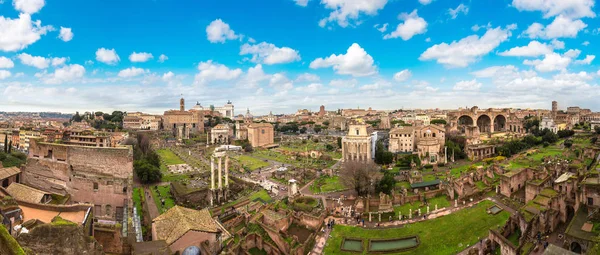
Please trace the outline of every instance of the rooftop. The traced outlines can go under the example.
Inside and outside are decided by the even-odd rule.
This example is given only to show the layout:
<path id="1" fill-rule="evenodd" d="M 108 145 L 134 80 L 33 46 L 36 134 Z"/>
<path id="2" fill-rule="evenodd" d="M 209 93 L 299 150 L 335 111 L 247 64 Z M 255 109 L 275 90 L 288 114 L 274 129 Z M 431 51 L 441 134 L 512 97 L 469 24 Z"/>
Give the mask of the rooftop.
<path id="1" fill-rule="evenodd" d="M 51 223 L 53 218 L 59 216 L 64 219 L 78 224 L 80 225 L 83 224 L 89 209 L 91 209 L 91 204 L 87 209 L 75 210 L 70 209 L 67 211 L 62 208 L 73 207 L 71 206 L 56 206 L 45 208 L 36 208 L 32 206 L 22 204 L 18 206 L 21 208 L 23 216 L 23 222 L 36 219 L 42 222 L 47 223 Z"/>
<path id="2" fill-rule="evenodd" d="M 6 190 L 11 196 L 17 200 L 22 201 L 33 203 L 40 203 L 45 195 L 49 193 L 30 187 L 19 183 L 11 183 Z"/>
<path id="3" fill-rule="evenodd" d="M 410 184 L 411 188 L 419 188 L 431 186 L 438 185 L 440 184 L 440 180 L 438 179 L 435 180 L 422 182 Z"/>
<path id="4" fill-rule="evenodd" d="M 153 226 L 156 230 L 157 236 L 157 240 L 165 240 L 170 245 L 189 231 L 197 231 L 215 233 L 221 231 L 207 209 L 200 210 L 196 210 L 178 206 L 174 206 L 165 213 L 157 217 L 153 221 Z"/>
<path id="5" fill-rule="evenodd" d="M 21 171 L 19 168 L 15 167 L 9 167 L 5 168 L 0 168 L 0 180 L 5 179 L 7 178 L 18 174 L 22 172 Z"/>

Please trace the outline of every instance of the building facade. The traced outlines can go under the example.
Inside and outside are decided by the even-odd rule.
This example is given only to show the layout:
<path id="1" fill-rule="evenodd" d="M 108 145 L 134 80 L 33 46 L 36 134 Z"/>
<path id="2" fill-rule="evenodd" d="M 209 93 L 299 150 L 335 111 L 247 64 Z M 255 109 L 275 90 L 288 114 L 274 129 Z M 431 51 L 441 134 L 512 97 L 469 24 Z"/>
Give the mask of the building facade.
<path id="1" fill-rule="evenodd" d="M 180 110 L 173 110 L 165 111 L 163 117 L 163 128 L 172 132 L 172 134 L 180 140 L 185 139 L 189 139 L 191 134 L 196 134 L 204 132 L 204 116 L 201 111 L 197 111 L 193 110 L 187 111 L 185 109 L 185 103 L 184 98 L 180 98 Z"/>
<path id="2" fill-rule="evenodd" d="M 253 123 L 248 125 L 247 126 L 247 137 L 252 147 L 263 147 L 274 144 L 274 129 L 272 124 L 268 123 Z"/>
<path id="3" fill-rule="evenodd" d="M 370 162 L 372 159 L 371 152 L 372 154 L 372 138 L 367 130 L 367 125 L 363 124 L 351 124 L 349 126 L 347 135 L 343 137 L 342 142 L 342 157 L 344 161 L 353 161 Z"/>

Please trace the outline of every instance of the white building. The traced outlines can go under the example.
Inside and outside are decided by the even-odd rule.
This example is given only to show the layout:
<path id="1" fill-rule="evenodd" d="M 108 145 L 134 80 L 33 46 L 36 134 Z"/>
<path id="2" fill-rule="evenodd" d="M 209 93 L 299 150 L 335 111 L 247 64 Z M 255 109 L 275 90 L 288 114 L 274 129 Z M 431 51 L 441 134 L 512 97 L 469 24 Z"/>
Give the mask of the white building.
<path id="1" fill-rule="evenodd" d="M 220 107 L 211 106 L 209 107 L 203 107 L 198 101 L 197 104 L 191 109 L 196 110 L 203 111 L 210 110 L 218 112 L 222 115 L 220 116 L 226 117 L 232 119 L 235 117 L 234 110 L 234 106 L 231 101 L 228 101 L 224 106 Z"/>
<path id="2" fill-rule="evenodd" d="M 549 117 L 543 117 L 540 123 L 540 125 L 539 129 L 541 130 L 548 129 L 554 133 L 556 133 L 558 132 L 558 128 L 553 119 Z"/>

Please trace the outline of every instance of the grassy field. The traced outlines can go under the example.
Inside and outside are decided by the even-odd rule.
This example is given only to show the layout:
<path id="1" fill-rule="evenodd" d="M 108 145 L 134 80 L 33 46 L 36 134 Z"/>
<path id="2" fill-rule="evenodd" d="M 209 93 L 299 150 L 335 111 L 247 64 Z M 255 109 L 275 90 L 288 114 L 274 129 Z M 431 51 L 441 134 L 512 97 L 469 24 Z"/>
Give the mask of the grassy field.
<path id="1" fill-rule="evenodd" d="M 282 154 L 282 153 L 270 150 L 255 150 L 252 154 L 252 156 L 259 158 L 272 160 L 278 162 L 292 165 L 298 167 L 302 167 L 305 165 L 312 168 L 327 168 L 332 166 L 337 162 L 333 160 L 328 161 L 322 160 L 318 160 L 305 158 L 293 159 L 290 157 Z"/>
<path id="2" fill-rule="evenodd" d="M 158 188 L 158 193 L 154 187 L 151 188 L 152 195 L 159 212 L 161 214 L 165 212 L 172 207 L 175 206 L 175 202 L 171 195 L 170 190 L 170 186 L 169 185 L 165 186 L 154 186 Z M 165 200 L 165 205 L 163 206 L 161 202 L 161 198 Z"/>
<path id="3" fill-rule="evenodd" d="M 160 150 L 156 150 L 156 152 L 164 163 L 165 165 L 169 165 L 184 164 L 185 162 L 178 156 L 169 149 L 158 149 Z"/>
<path id="4" fill-rule="evenodd" d="M 345 187 L 341 181 L 338 176 L 328 177 L 330 176 L 322 176 L 313 182 L 310 187 L 311 192 L 316 193 L 323 193 L 337 191 L 345 189 Z"/>
<path id="5" fill-rule="evenodd" d="M 394 209 L 396 220 L 400 211 L 404 216 L 408 216 L 411 208 L 414 216 L 420 207 L 422 215 L 427 212 L 427 206 L 423 204 L 420 200 L 419 202 L 408 203 L 400 206 L 395 206 Z M 451 204 L 447 197 L 448 196 L 439 196 L 427 200 L 430 206 L 430 212 L 434 210 L 437 203 L 439 209 L 451 206 Z"/>
<path id="6" fill-rule="evenodd" d="M 269 203 L 269 202 L 273 201 L 273 200 L 267 192 L 266 190 L 260 190 L 250 195 L 249 199 L 252 201 L 259 198 L 265 202 Z"/>
<path id="7" fill-rule="evenodd" d="M 257 169 L 269 166 L 269 163 L 259 159 L 257 159 L 253 157 L 245 155 L 240 155 L 237 159 L 242 165 L 243 166 L 247 168 L 251 171 L 257 170 Z"/>
<path id="8" fill-rule="evenodd" d="M 461 174 L 468 171 L 470 165 L 480 166 L 484 164 L 481 162 L 477 162 L 479 163 L 471 164 L 467 164 L 457 167 L 451 169 L 450 171 L 452 176 L 459 178 Z"/>
<path id="9" fill-rule="evenodd" d="M 363 229 L 365 228 L 336 225 L 324 249 L 324 254 L 357 254 L 355 253 L 344 252 L 340 250 L 341 243 L 344 237 L 363 238 L 363 247 L 367 246 L 366 239 L 395 238 L 417 235 L 420 240 L 420 245 L 415 249 L 403 252 L 388 254 L 438 254 L 442 255 L 449 254 L 455 254 L 465 249 L 466 247 L 475 243 L 480 239 L 488 236 L 488 230 L 502 225 L 507 221 L 510 215 L 507 211 L 503 211 L 495 215 L 487 214 L 486 209 L 495 203 L 488 201 L 483 201 L 472 208 L 464 209 L 449 215 L 408 225 L 402 228 L 380 229 Z M 363 254 L 367 254 L 366 248 Z"/>
<path id="10" fill-rule="evenodd" d="M 320 151 L 327 155 L 331 156 L 334 159 L 340 159 L 342 156 L 341 152 L 335 151 L 328 151 L 326 148 L 326 144 L 328 143 L 322 142 L 315 143 L 315 142 L 311 140 L 307 140 L 306 143 L 298 142 L 289 143 L 283 144 L 280 148 L 280 149 L 290 151 L 298 152 L 302 152 L 314 150 Z M 331 144 L 335 149 L 336 145 L 332 144 Z"/>

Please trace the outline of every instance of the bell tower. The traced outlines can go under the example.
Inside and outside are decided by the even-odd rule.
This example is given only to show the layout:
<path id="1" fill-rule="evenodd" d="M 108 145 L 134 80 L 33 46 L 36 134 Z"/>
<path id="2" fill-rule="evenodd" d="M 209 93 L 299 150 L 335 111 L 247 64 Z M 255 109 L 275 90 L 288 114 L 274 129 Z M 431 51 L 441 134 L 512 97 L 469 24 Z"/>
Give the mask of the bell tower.
<path id="1" fill-rule="evenodd" d="M 183 96 L 180 100 L 180 111 L 185 111 L 185 104 Z"/>

